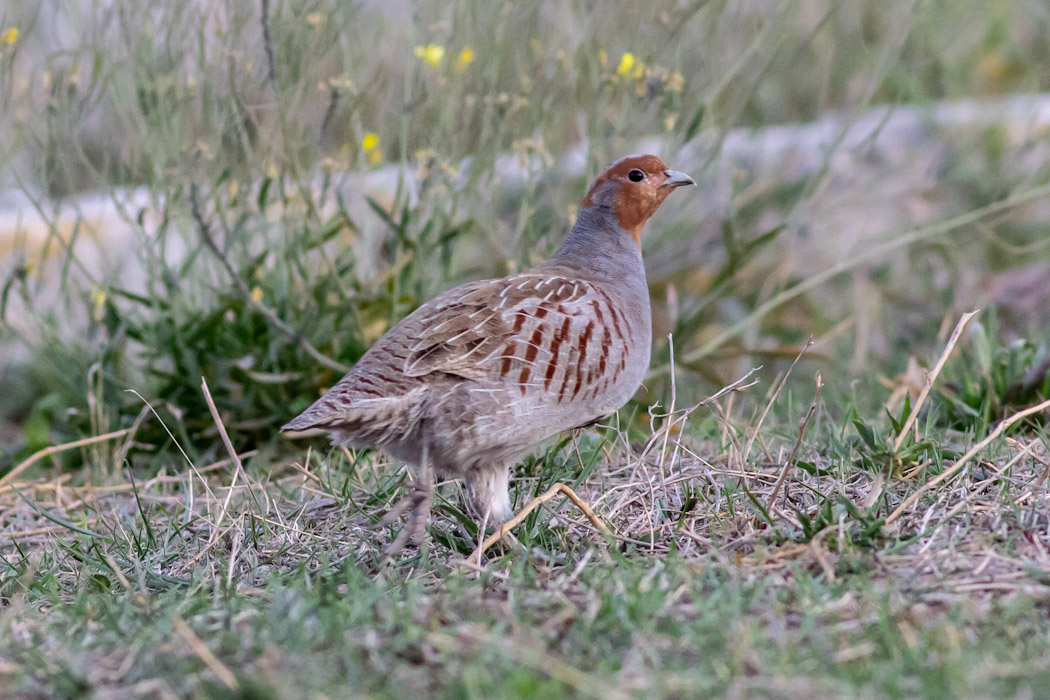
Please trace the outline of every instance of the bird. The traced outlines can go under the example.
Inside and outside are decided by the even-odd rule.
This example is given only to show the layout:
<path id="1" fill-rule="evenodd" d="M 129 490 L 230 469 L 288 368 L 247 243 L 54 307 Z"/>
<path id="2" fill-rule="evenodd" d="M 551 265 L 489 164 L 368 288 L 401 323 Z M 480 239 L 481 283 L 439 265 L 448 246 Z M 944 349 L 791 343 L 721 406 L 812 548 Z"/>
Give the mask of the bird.
<path id="1" fill-rule="evenodd" d="M 345 376 L 302 413 L 283 426 L 282 431 L 326 430 L 333 443 L 356 448 L 378 448 L 414 472 L 412 491 L 392 508 L 384 522 L 392 522 L 408 511 L 407 523 L 385 552 L 391 558 L 411 539 L 416 546 L 425 546 L 426 526 L 433 500 L 435 475 L 464 481 L 472 512 L 484 524 L 498 525 L 513 516 L 509 489 L 511 468 L 548 439 L 564 431 L 590 426 L 615 413 L 636 393 L 649 366 L 651 343 L 651 305 L 641 250 L 642 228 L 673 190 L 696 182 L 687 174 L 670 168 L 656 155 L 630 155 L 610 164 L 589 187 L 563 245 L 548 260 L 515 275 L 463 283 L 419 306 L 372 345 Z"/>

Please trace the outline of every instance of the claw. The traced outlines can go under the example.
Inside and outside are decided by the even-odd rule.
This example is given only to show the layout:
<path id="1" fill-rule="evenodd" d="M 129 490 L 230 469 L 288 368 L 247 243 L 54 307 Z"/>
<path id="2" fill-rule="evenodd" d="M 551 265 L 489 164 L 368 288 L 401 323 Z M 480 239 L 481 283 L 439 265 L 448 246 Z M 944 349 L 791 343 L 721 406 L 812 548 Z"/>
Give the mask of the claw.
<path id="1" fill-rule="evenodd" d="M 381 524 L 390 525 L 408 510 L 408 516 L 407 521 L 403 526 L 396 537 L 384 551 L 383 559 L 384 563 L 391 562 L 410 540 L 420 551 L 425 551 L 426 543 L 426 525 L 431 509 L 433 497 L 433 486 L 431 481 L 431 488 L 427 489 L 421 485 L 415 491 L 398 502 L 383 518 Z"/>
<path id="2" fill-rule="evenodd" d="M 414 490 L 396 504 L 381 520 L 381 525 L 390 525 L 408 511 L 408 519 L 396 537 L 385 550 L 381 562 L 381 566 L 386 566 L 398 555 L 410 539 L 423 555 L 427 552 L 426 526 L 431 510 L 435 488 L 433 470 L 425 450 Z"/>
<path id="3" fill-rule="evenodd" d="M 408 496 L 401 499 L 391 507 L 373 527 L 375 529 L 380 529 L 398 522 L 405 513 L 412 505 L 412 497 Z"/>

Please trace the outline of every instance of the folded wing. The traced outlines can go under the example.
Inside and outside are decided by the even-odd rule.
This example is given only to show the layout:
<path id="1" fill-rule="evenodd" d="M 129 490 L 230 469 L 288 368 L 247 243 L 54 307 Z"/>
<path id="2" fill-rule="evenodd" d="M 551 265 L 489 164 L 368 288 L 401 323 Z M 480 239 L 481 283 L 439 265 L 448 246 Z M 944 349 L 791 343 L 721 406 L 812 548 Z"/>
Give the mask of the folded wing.
<path id="1" fill-rule="evenodd" d="M 477 284 L 464 294 L 443 300 L 439 297 L 428 312 L 415 319 L 418 335 L 404 364 L 404 374 L 418 377 L 439 371 L 474 380 L 513 385 L 522 396 L 539 391 L 552 402 L 574 401 L 600 392 L 624 370 L 628 348 L 626 319 L 615 309 L 604 293 L 586 282 L 559 277 L 527 274 Z"/>

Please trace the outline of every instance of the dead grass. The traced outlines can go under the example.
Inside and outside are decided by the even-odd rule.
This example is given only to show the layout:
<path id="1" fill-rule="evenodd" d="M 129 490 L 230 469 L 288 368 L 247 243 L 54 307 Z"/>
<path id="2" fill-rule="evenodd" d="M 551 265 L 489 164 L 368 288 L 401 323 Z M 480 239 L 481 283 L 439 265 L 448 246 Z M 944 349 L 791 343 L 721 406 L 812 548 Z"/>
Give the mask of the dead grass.
<path id="1" fill-rule="evenodd" d="M 542 526 L 532 517 L 525 526 L 555 532 L 560 543 L 602 552 L 613 547 L 659 558 L 673 553 L 684 561 L 769 571 L 803 564 L 833 581 L 843 559 L 858 551 L 892 551 L 891 564 L 880 562 L 885 575 L 922 576 L 923 585 L 950 589 L 962 585 L 1007 591 L 1029 584 L 1004 584 L 1030 568 L 1050 566 L 1039 532 L 1050 526 L 1046 510 L 1048 452 L 1039 436 L 1002 439 L 997 428 L 988 438 L 946 434 L 960 453 L 975 445 L 964 461 L 935 465 L 928 460 L 917 468 L 891 477 L 852 465 L 849 453 L 830 455 L 820 442 L 791 440 L 789 435 L 762 434 L 731 416 L 732 397 L 715 403 L 710 410 L 722 418 L 719 436 L 699 442 L 688 437 L 679 418 L 697 408 L 653 419 L 660 424 L 643 444 L 615 429 L 601 446 L 601 466 L 573 487 L 609 529 L 608 538 L 565 498 L 543 502 Z M 83 568 L 65 546 L 82 536 L 128 553 L 142 547 L 143 532 L 152 541 L 143 560 L 127 559 L 126 566 L 145 566 L 159 577 L 188 582 L 203 570 L 242 587 L 261 586 L 273 571 L 287 570 L 317 557 L 322 542 L 326 557 L 369 568 L 392 532 L 372 528 L 399 486 L 399 472 L 382 459 L 346 452 L 306 453 L 305 464 L 289 461 L 262 466 L 258 457 L 247 472 L 231 468 L 231 458 L 138 482 L 119 480 L 109 485 L 79 484 L 71 473 L 0 486 L 0 552 L 9 563 L 26 553 L 55 557 L 71 581 L 79 580 Z M 580 452 L 580 439 L 592 444 L 596 437 L 579 437 L 550 460 L 558 465 L 553 474 L 519 474 L 516 483 L 518 506 L 559 479 L 586 472 Z M 461 524 L 456 484 L 446 484 L 430 528 L 464 547 L 477 544 Z M 428 565 L 438 571 L 454 568 L 462 557 L 454 548 L 435 547 Z M 831 518 L 815 532 L 805 532 L 804 519 L 816 522 L 831 503 Z M 486 557 L 479 570 L 498 569 L 505 552 Z M 115 565 L 113 574 L 130 575 L 131 569 Z M 953 562 L 949 573 L 938 568 L 938 561 Z M 749 444 L 757 439 L 757 455 L 751 458 Z M 797 458 L 806 462 L 806 470 L 793 465 Z"/>
<path id="2" fill-rule="evenodd" d="M 886 515 L 952 469 L 947 462 L 891 475 L 856 467 L 848 452 L 829 455 L 823 438 L 799 442 L 786 430 L 776 433 L 738 418 L 731 393 L 703 409 L 718 417 L 717 429 L 700 441 L 679 421 L 654 416 L 655 429 L 644 443 L 616 430 L 602 443 L 594 436 L 578 436 L 532 474 L 526 467 L 516 482 L 518 506 L 559 479 L 568 480 L 611 532 L 604 536 L 564 498 L 549 500 L 506 540 L 475 564 L 466 558 L 477 545 L 477 533 L 465 527 L 454 485 L 444 485 L 429 531 L 434 543 L 426 557 L 410 550 L 390 572 L 376 569 L 383 547 L 396 532 L 374 526 L 396 495 L 400 477 L 383 461 L 341 451 L 307 454 L 303 463 L 255 457 L 239 477 L 229 459 L 135 482 L 119 479 L 108 485 L 83 484 L 69 474 L 11 483 L 0 494 L 0 551 L 6 571 L 1 588 L 6 628 L 43 626 L 33 611 L 73 604 L 88 589 L 93 597 L 124 598 L 158 610 L 174 631 L 168 651 L 199 664 L 195 682 L 181 686 L 165 675 L 127 687 L 120 672 L 123 664 L 149 664 L 141 648 L 92 647 L 86 683 L 104 697 L 134 697 L 164 689 L 180 695 L 210 678 L 232 691 L 261 668 L 277 689 L 290 661 L 271 658 L 274 648 L 244 657 L 226 655 L 219 628 L 185 622 L 178 602 L 208 591 L 263 607 L 276 604 L 295 578 L 347 568 L 392 587 L 421 586 L 412 606 L 422 658 L 411 663 L 422 676 L 398 680 L 410 687 L 431 684 L 449 655 L 462 660 L 494 651 L 575 695 L 605 697 L 691 692 L 699 687 L 694 677 L 621 668 L 615 682 L 583 669 L 588 665 L 551 641 L 554 631 L 600 603 L 602 594 L 586 574 L 622 562 L 656 574 L 672 563 L 685 582 L 716 572 L 724 581 L 759 581 L 767 595 L 801 598 L 786 610 L 775 607 L 749 619 L 766 635 L 802 638 L 799 629 L 776 630 L 802 612 L 803 588 L 863 581 L 805 612 L 831 640 L 832 666 L 851 669 L 883 654 L 879 640 L 856 635 L 878 627 L 887 614 L 905 647 L 922 648 L 926 634 L 944 634 L 959 617 L 989 621 L 1006 601 L 1024 600 L 1040 609 L 1050 601 L 1046 466 L 1050 461 L 1044 441 L 1034 436 L 999 438 L 885 526 Z M 789 697 L 844 692 L 831 677 L 771 670 L 756 656 L 728 674 L 724 688 Z M 468 603 L 495 619 L 519 615 L 517 594 L 533 600 L 541 630 L 504 634 L 445 608 Z M 660 593 L 663 616 L 682 625 L 701 617 L 705 602 L 681 583 Z M 0 680 L 34 675 L 0 647 Z M 959 453 L 979 441 L 973 436 L 944 434 Z M 1025 672 L 988 662 L 984 671 L 1023 677 Z M 602 468 L 587 470 L 583 454 L 595 450 Z M 756 648 L 752 630 L 742 633 L 741 650 Z M 41 579 L 54 597 L 45 604 Z M 627 664 L 631 645 L 617 651 Z M 675 650 L 674 634 L 660 642 Z M 644 587 L 621 594 L 644 597 Z M 335 595 L 353 595 L 343 583 Z M 370 635 L 392 635 L 379 626 Z"/>

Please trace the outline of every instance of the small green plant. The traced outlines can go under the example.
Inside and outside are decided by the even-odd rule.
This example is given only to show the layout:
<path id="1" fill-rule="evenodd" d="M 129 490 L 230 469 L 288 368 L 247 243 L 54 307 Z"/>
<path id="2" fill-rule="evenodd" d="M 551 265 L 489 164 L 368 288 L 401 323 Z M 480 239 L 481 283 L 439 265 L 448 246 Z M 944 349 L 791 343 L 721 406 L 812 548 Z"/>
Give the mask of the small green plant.
<path id="1" fill-rule="evenodd" d="M 958 455 L 940 440 L 930 436 L 917 437 L 910 430 L 898 444 L 898 439 L 912 410 L 910 398 L 906 396 L 898 417 L 886 411 L 891 430 L 882 429 L 855 415 L 851 422 L 857 433 L 851 435 L 850 444 L 856 453 L 859 465 L 868 470 L 883 473 L 889 476 L 905 476 L 915 469 L 930 466 L 936 469 L 944 458 L 951 458 Z"/>
<path id="2" fill-rule="evenodd" d="M 971 345 L 946 366 L 944 372 L 945 380 L 939 388 L 939 408 L 948 427 L 964 430 L 984 431 L 992 423 L 1019 409 L 1035 404 L 1050 397 L 1050 345 L 1046 339 L 1032 340 L 1021 338 L 1002 344 L 996 314 L 990 313 L 987 326 L 976 322 L 970 328 Z"/>
<path id="3" fill-rule="evenodd" d="M 884 519 L 876 514 L 873 509 L 858 506 L 840 494 L 820 494 L 822 499 L 818 507 L 808 512 L 798 509 L 793 509 L 802 526 L 802 531 L 792 539 L 799 542 L 809 542 L 823 530 L 841 523 L 846 537 L 846 544 L 860 547 L 871 548 L 882 542 L 881 530 Z"/>

